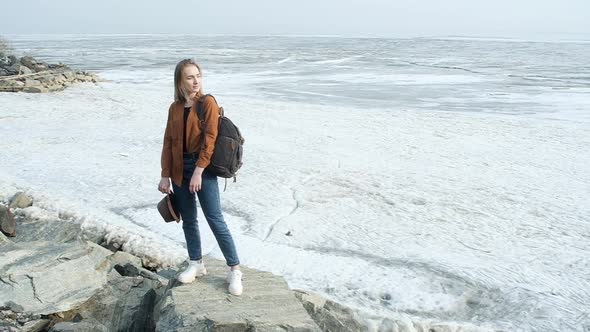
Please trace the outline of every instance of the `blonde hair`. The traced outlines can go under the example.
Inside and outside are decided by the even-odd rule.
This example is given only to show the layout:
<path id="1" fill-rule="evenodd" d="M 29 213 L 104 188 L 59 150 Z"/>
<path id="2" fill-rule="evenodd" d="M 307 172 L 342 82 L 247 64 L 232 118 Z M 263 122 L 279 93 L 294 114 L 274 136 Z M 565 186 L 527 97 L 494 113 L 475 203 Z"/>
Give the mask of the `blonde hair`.
<path id="1" fill-rule="evenodd" d="M 201 67 L 192 59 L 182 59 L 176 66 L 174 74 L 174 97 L 175 101 L 180 101 L 178 102 L 186 103 L 188 94 L 184 85 L 182 78 L 183 70 L 186 66 L 193 65 L 198 69 L 200 74 L 202 75 Z M 202 86 L 197 93 L 197 98 L 201 96 Z"/>

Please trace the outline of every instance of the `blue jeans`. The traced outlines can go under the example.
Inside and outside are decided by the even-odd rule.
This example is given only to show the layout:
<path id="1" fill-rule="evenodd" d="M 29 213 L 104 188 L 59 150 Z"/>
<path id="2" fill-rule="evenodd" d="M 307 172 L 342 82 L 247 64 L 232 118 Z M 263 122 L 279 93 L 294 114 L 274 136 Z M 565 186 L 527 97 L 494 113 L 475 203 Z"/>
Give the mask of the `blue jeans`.
<path id="1" fill-rule="evenodd" d="M 206 219 L 213 233 L 224 256 L 228 266 L 234 266 L 239 264 L 239 260 L 233 239 L 222 214 L 217 177 L 206 170 L 202 172 L 202 179 L 201 190 L 196 192 L 202 209 Z M 188 253 L 191 260 L 200 260 L 202 257 L 201 242 L 197 219 L 197 212 L 195 194 L 189 191 L 190 180 L 196 167 L 197 156 L 186 156 L 185 154 L 183 168 L 183 179 L 181 188 L 172 182 L 175 203 L 179 211 L 183 221 L 183 229 L 186 241 Z"/>

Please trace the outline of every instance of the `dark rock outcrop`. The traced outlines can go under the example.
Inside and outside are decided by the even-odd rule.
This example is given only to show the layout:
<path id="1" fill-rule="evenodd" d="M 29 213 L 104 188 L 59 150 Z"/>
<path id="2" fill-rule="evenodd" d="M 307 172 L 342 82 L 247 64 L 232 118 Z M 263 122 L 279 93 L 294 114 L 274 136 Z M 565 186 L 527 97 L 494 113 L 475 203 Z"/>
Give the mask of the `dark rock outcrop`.
<path id="1" fill-rule="evenodd" d="M 147 269 L 142 259 L 122 251 L 113 252 L 97 243 L 108 243 L 100 237 L 87 234 L 76 221 L 62 213 L 51 213 L 34 206 L 19 208 L 17 202 L 22 202 L 21 207 L 30 204 L 19 195 L 14 195 L 11 201 L 15 203 L 16 221 L 19 232 L 16 237 L 8 238 L 0 233 L 0 331 L 143 331 L 321 331 L 295 297 L 283 278 L 269 273 L 243 267 L 246 276 L 244 282 L 247 291 L 240 297 L 230 295 L 227 290 L 226 274 L 228 270 L 223 261 L 204 258 L 210 274 L 188 285 L 179 284 L 177 280 L 178 270 L 168 269 L 155 273 Z"/>
<path id="2" fill-rule="evenodd" d="M 0 92 L 21 92 L 38 93 L 62 90 L 71 85 L 78 82 L 91 82 L 95 83 L 99 81 L 97 75 L 84 71 L 76 71 L 63 64 L 49 64 L 38 60 L 30 56 L 24 56 L 19 59 L 13 55 L 0 54 Z"/>
<path id="3" fill-rule="evenodd" d="M 13 215 L 9 207 L 0 204 L 0 227 L 1 233 L 7 236 L 12 237 L 16 236 L 16 223 Z"/>

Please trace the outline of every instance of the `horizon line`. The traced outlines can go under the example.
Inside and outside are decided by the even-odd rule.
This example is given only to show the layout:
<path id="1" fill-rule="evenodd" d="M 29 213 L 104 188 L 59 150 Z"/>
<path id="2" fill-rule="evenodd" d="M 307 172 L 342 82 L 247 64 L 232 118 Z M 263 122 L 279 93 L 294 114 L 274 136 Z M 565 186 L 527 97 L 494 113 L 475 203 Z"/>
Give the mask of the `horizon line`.
<path id="1" fill-rule="evenodd" d="M 463 34 L 427 35 L 403 36 L 397 36 L 373 34 L 346 35 L 330 34 L 311 34 L 289 33 L 266 33 L 262 34 L 248 33 L 241 34 L 237 33 L 193 33 L 189 34 L 185 33 L 3 33 L 0 37 L 5 36 L 191 36 L 214 37 L 276 37 L 299 38 L 330 38 L 353 39 L 476 39 L 504 41 L 554 42 L 590 42 L 590 34 L 584 33 L 547 33 L 555 36 L 560 34 L 562 38 L 551 38 L 550 36 L 527 37 L 484 34 L 473 34 L 475 35 Z M 568 34 L 571 38 L 563 38 Z"/>

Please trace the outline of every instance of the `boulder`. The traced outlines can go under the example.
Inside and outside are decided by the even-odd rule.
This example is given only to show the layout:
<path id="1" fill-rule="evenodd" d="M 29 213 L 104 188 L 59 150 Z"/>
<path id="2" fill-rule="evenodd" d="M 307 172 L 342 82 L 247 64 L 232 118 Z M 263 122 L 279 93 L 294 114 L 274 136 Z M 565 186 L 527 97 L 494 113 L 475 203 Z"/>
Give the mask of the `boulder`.
<path id="1" fill-rule="evenodd" d="M 10 61 L 10 65 L 13 66 L 20 63 L 17 57 L 13 55 L 11 55 L 8 57 Z"/>
<path id="2" fill-rule="evenodd" d="M 20 73 L 20 69 L 21 65 L 19 64 L 14 64 L 12 65 L 3 67 L 3 68 L 7 73 L 7 75 L 16 75 Z"/>
<path id="3" fill-rule="evenodd" d="M 35 59 L 31 56 L 25 56 L 20 59 L 20 63 L 24 66 L 29 67 L 27 68 L 32 68 L 37 64 L 37 60 Z"/>
<path id="4" fill-rule="evenodd" d="M 12 237 L 16 236 L 16 223 L 14 217 L 9 208 L 5 206 L 0 204 L 0 231 L 8 236 Z"/>
<path id="5" fill-rule="evenodd" d="M 10 202 L 10 207 L 13 208 L 25 208 L 31 206 L 32 206 L 33 202 L 32 198 L 28 196 L 22 192 L 17 192 L 12 198 Z"/>
<path id="6" fill-rule="evenodd" d="M 103 326 L 109 331 L 132 331 L 141 332 L 154 330 L 153 310 L 159 290 L 165 288 L 159 282 L 141 277 L 119 277 L 109 282 L 86 302 L 76 309 L 76 320 L 83 322 L 93 321 L 98 323 Z"/>
<path id="7" fill-rule="evenodd" d="M 301 290 L 295 290 L 294 292 L 296 297 L 300 300 L 304 307 L 322 331 L 344 331 L 349 332 L 366 330 L 367 328 L 360 318 L 349 308 L 327 299 L 317 294 Z"/>
<path id="8" fill-rule="evenodd" d="M 20 66 L 19 69 L 19 73 L 22 74 L 32 74 L 33 72 L 33 70 L 28 67 L 24 66 Z"/>
<path id="9" fill-rule="evenodd" d="M 291 291 L 283 278 L 272 274 L 243 267 L 245 292 L 240 296 L 233 296 L 228 293 L 226 279 L 227 267 L 224 262 L 212 260 L 205 260 L 209 274 L 200 278 L 194 283 L 179 286 L 177 282 L 171 282 L 155 309 L 156 331 L 308 331 L 320 331 L 320 330 Z"/>
<path id="10" fill-rule="evenodd" d="M 46 314 L 70 310 L 85 302 L 106 284 L 109 264 L 106 259 L 111 252 L 93 243 L 80 241 L 72 243 L 57 243 L 41 241 L 20 243 L 9 243 L 0 247 L 0 306 L 6 306 L 17 312 L 27 312 L 35 314 Z"/>
<path id="11" fill-rule="evenodd" d="M 9 56 L 2 54 L 0 54 L 0 67 L 7 66 L 9 66 L 11 64 L 11 60 L 10 60 Z"/>
<path id="12" fill-rule="evenodd" d="M 0 67 L 6 67 L 14 65 L 18 63 L 20 66 L 20 63 L 16 57 L 12 55 L 0 55 Z"/>

